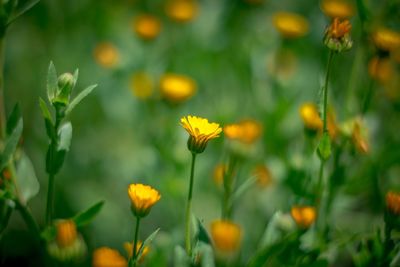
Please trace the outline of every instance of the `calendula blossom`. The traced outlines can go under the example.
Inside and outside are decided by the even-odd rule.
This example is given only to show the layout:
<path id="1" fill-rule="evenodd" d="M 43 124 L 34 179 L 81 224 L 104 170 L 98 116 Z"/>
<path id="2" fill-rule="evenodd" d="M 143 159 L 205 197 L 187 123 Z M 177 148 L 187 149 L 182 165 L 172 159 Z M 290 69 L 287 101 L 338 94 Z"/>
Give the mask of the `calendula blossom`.
<path id="1" fill-rule="evenodd" d="M 219 250 L 223 252 L 233 252 L 237 251 L 240 246 L 242 237 L 242 232 L 240 226 L 230 221 L 226 220 L 218 220 L 211 223 L 211 235 L 214 242 L 215 247 Z"/>
<path id="2" fill-rule="evenodd" d="M 227 138 L 237 140 L 243 143 L 247 144 L 251 144 L 255 142 L 261 135 L 262 131 L 262 127 L 261 124 L 254 120 L 244 120 L 236 124 L 234 124 L 228 125 L 224 127 L 224 133 Z"/>
<path id="3" fill-rule="evenodd" d="M 400 194 L 392 191 L 388 191 L 386 195 L 386 205 L 388 210 L 392 213 L 396 215 L 400 215 Z"/>
<path id="4" fill-rule="evenodd" d="M 169 101 L 173 103 L 180 103 L 185 101 L 191 98 L 195 93 L 197 89 L 196 82 L 188 76 L 175 74 L 169 73 L 171 74 L 166 74 L 161 77 L 160 84 L 160 89 L 162 97 Z"/>
<path id="5" fill-rule="evenodd" d="M 322 129 L 323 123 L 319 115 L 319 113 L 316 105 L 312 103 L 305 103 L 301 105 L 300 110 L 300 115 L 304 124 L 305 128 L 316 131 Z"/>
<path id="6" fill-rule="evenodd" d="M 396 71 L 395 72 L 395 67 L 393 63 L 389 57 L 384 57 L 374 56 L 370 61 L 368 65 L 368 71 L 370 76 L 381 83 L 384 84 L 388 83 L 395 75 Z"/>
<path id="7" fill-rule="evenodd" d="M 57 244 L 61 247 L 65 247 L 70 245 L 74 243 L 76 239 L 78 234 L 77 233 L 76 224 L 71 220 L 61 220 L 63 221 L 59 221 L 56 225 L 56 232 L 57 230 L 56 238 Z"/>
<path id="8" fill-rule="evenodd" d="M 313 224 L 316 219 L 316 212 L 315 207 L 311 206 L 293 206 L 291 209 L 291 213 L 292 217 L 298 226 L 302 228 L 308 228 Z"/>
<path id="9" fill-rule="evenodd" d="M 190 115 L 185 117 L 181 118 L 181 124 L 184 129 L 189 133 L 188 145 L 188 149 L 193 153 L 202 153 L 205 149 L 208 142 L 212 139 L 217 138 L 222 131 L 221 126 L 217 123 L 210 123 L 207 119 Z"/>
<path id="10" fill-rule="evenodd" d="M 108 42 L 102 42 L 97 45 L 94 50 L 93 54 L 95 59 L 98 64 L 105 68 L 111 68 L 117 65 L 119 61 L 120 58 L 119 53 L 115 46 L 112 43 Z"/>
<path id="11" fill-rule="evenodd" d="M 321 4 L 321 8 L 324 14 L 331 18 L 343 18 L 341 19 L 353 17 L 354 13 L 354 9 L 353 5 L 349 2 L 344 0 L 323 0 Z"/>
<path id="12" fill-rule="evenodd" d="M 352 45 L 352 41 L 350 35 L 351 25 L 349 21 L 345 20 L 341 21 L 337 16 L 328 27 L 325 32 L 324 41 L 325 45 L 330 49 L 334 51 L 339 52 L 351 49 Z"/>
<path id="13" fill-rule="evenodd" d="M 139 184 L 130 184 L 128 188 L 128 194 L 130 198 L 132 206 L 132 210 L 135 216 L 142 217 L 146 216 L 150 211 L 153 205 L 157 203 L 160 200 L 161 196 L 158 191 L 147 185 Z"/>
<path id="14" fill-rule="evenodd" d="M 395 51 L 399 49 L 400 47 L 400 33 L 390 29 L 386 28 L 380 28 L 373 33 L 372 38 L 377 48 L 384 51 Z"/>
<path id="15" fill-rule="evenodd" d="M 277 30 L 283 37 L 291 39 L 292 38 L 296 38 L 301 37 L 308 33 L 309 27 L 308 21 L 302 16 L 294 13 L 284 12 L 279 12 L 273 15 L 273 24 Z"/>
<path id="16" fill-rule="evenodd" d="M 196 0 L 170 0 L 167 2 L 166 9 L 166 14 L 172 19 L 178 22 L 185 23 L 183 22 L 188 22 L 192 20 L 197 16 L 198 12 L 199 6 Z"/>
<path id="17" fill-rule="evenodd" d="M 106 247 L 102 247 L 97 249 L 93 252 L 93 258 L 92 263 L 93 267 L 127 267 L 128 265 L 127 260 L 116 250 Z"/>
<path id="18" fill-rule="evenodd" d="M 161 30 L 161 24 L 160 20 L 156 17 L 152 15 L 146 14 L 142 14 L 137 17 L 133 20 L 132 27 L 134 31 L 135 32 L 142 38 L 148 40 L 154 39 L 154 38 L 158 36 Z"/>

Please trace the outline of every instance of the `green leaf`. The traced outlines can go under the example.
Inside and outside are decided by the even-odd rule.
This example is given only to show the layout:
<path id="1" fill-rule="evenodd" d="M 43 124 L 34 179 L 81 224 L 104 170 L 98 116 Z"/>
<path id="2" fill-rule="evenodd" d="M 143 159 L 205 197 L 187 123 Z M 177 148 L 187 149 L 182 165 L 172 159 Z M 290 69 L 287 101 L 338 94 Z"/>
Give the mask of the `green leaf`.
<path id="1" fill-rule="evenodd" d="M 66 115 L 68 115 L 76 106 L 77 105 L 88 95 L 97 87 L 97 84 L 96 84 L 88 87 L 78 94 L 79 95 L 75 97 L 68 106 L 65 112 Z"/>
<path id="2" fill-rule="evenodd" d="M 136 259 L 140 259 L 141 256 L 143 252 L 145 247 L 150 245 L 151 244 L 153 240 L 156 236 L 160 229 L 159 227 L 158 229 L 157 229 L 151 234 L 150 234 L 142 244 L 142 246 L 140 248 L 136 257 Z"/>
<path id="3" fill-rule="evenodd" d="M 41 0 L 32 0 L 27 2 L 15 12 L 15 14 L 7 21 L 6 26 L 8 26 L 25 13 L 35 6 Z"/>
<path id="4" fill-rule="evenodd" d="M 78 227 L 80 227 L 89 224 L 98 214 L 101 210 L 104 204 L 104 202 L 103 200 L 98 202 L 86 210 L 82 212 L 81 212 L 72 218 Z"/>
<path id="5" fill-rule="evenodd" d="M 14 107 L 7 120 L 6 131 L 7 136 L 10 135 L 15 128 L 20 118 L 22 117 L 21 114 L 20 108 L 18 104 L 15 104 Z"/>
<path id="6" fill-rule="evenodd" d="M 57 78 L 57 73 L 54 65 L 52 61 L 51 61 L 48 68 L 47 81 L 47 86 L 46 84 L 48 98 L 50 102 L 51 104 L 56 96 L 56 94 L 58 89 Z"/>
<path id="7" fill-rule="evenodd" d="M 195 247 L 194 250 L 192 261 L 194 265 L 198 266 L 198 262 L 200 259 L 200 266 L 203 267 L 214 267 L 215 265 L 213 249 L 211 245 L 203 242 L 198 242 Z"/>
<path id="8" fill-rule="evenodd" d="M 53 225 L 49 225 L 51 226 L 48 226 L 42 231 L 40 235 L 42 239 L 43 239 L 48 242 L 55 240 L 56 236 L 56 227 Z"/>
<path id="9" fill-rule="evenodd" d="M 329 134 L 326 132 L 324 132 L 322 137 L 318 146 L 318 154 L 321 160 L 325 161 L 330 158 L 331 152 L 331 144 Z"/>
<path id="10" fill-rule="evenodd" d="M 46 132 L 49 138 L 52 139 L 55 137 L 55 132 L 53 123 L 51 115 L 46 103 L 45 102 L 42 98 L 39 98 L 39 102 L 43 117 L 45 122 Z"/>
<path id="11" fill-rule="evenodd" d="M 73 75 L 74 80 L 74 84 L 76 84 L 79 76 L 79 69 L 76 69 Z"/>
<path id="12" fill-rule="evenodd" d="M 14 210 L 15 206 L 15 204 L 12 200 L 6 199 L 8 200 L 0 200 L 0 238 L 1 240 L 1 235 L 4 230 L 7 226 L 13 210 Z"/>
<path id="13" fill-rule="evenodd" d="M 252 176 L 244 181 L 236 190 L 233 194 L 232 197 L 232 201 L 234 201 L 239 200 L 242 195 L 252 186 L 256 183 L 257 179 L 257 177 L 256 176 Z"/>
<path id="14" fill-rule="evenodd" d="M 173 266 L 176 267 L 190 267 L 190 259 L 187 254 L 184 248 L 180 246 L 176 246 L 174 250 L 174 262 Z"/>
<path id="15" fill-rule="evenodd" d="M 363 0 L 356 0 L 357 8 L 360 19 L 362 23 L 365 23 L 370 17 L 370 13 L 367 8 Z"/>
<path id="16" fill-rule="evenodd" d="M 72 137 L 72 124 L 69 122 L 67 122 L 60 127 L 59 132 L 59 141 L 57 149 L 59 151 L 65 150 L 63 151 L 69 151 L 71 141 Z"/>
<path id="17" fill-rule="evenodd" d="M 18 163 L 16 173 L 16 181 L 19 190 L 20 196 L 25 204 L 32 198 L 38 194 L 40 187 L 40 185 L 36 176 L 34 168 L 32 163 L 28 156 L 24 152 L 21 158 Z"/>
<path id="18" fill-rule="evenodd" d="M 197 224 L 197 240 L 205 243 L 206 244 L 211 244 L 211 240 L 206 230 L 201 222 L 198 218 L 196 218 Z"/>
<path id="19" fill-rule="evenodd" d="M 1 156 L 0 163 L 0 170 L 2 170 L 9 162 L 17 146 L 21 136 L 23 128 L 23 122 L 22 118 L 20 118 L 16 126 L 13 130 L 10 135 L 6 140 L 5 142 L 5 146 Z"/>

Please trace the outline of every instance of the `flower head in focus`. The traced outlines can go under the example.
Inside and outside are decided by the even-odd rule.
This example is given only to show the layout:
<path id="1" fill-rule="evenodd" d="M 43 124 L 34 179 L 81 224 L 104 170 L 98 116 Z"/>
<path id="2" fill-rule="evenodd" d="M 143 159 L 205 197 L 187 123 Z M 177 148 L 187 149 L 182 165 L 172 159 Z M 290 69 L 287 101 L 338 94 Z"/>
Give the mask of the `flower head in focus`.
<path id="1" fill-rule="evenodd" d="M 294 13 L 284 12 L 279 12 L 273 15 L 273 24 L 279 33 L 285 38 L 292 39 L 301 37 L 308 33 L 309 27 L 308 21 L 302 16 Z"/>
<path id="2" fill-rule="evenodd" d="M 333 19 L 334 18 L 339 18 L 343 19 L 352 17 L 354 15 L 355 9 L 354 11 L 354 6 L 349 3 L 348 1 L 342 0 L 323 0 L 321 4 L 321 8 L 324 14 Z"/>
<path id="3" fill-rule="evenodd" d="M 96 249 L 93 253 L 92 267 L 127 267 L 128 265 L 127 260 L 116 250 L 106 247 L 103 247 Z"/>
<path id="4" fill-rule="evenodd" d="M 145 217 L 150 211 L 153 205 L 157 203 L 160 200 L 161 196 L 158 191 L 147 185 L 139 184 L 130 184 L 128 188 L 128 194 L 130 198 L 132 206 L 132 210 L 135 216 L 141 217 Z"/>
<path id="5" fill-rule="evenodd" d="M 175 74 L 166 74 L 161 77 L 160 83 L 161 96 L 170 102 L 175 103 L 180 103 L 185 101 L 191 98 L 195 94 L 197 86 L 194 80 L 187 76 Z"/>
<path id="6" fill-rule="evenodd" d="M 143 14 L 136 17 L 133 21 L 132 26 L 133 30 L 137 33 L 137 35 L 146 40 L 151 40 L 157 37 L 159 34 L 161 30 L 161 24 L 160 20 L 156 17 L 152 15 L 147 14 Z"/>
<path id="7" fill-rule="evenodd" d="M 202 153 L 205 149 L 208 142 L 212 139 L 217 138 L 222 131 L 218 123 L 210 123 L 207 119 L 190 115 L 185 117 L 181 118 L 181 124 L 184 129 L 189 133 L 188 145 L 188 149 L 193 153 Z"/>
<path id="8" fill-rule="evenodd" d="M 99 65 L 105 68 L 111 68 L 115 67 L 118 63 L 120 58 L 119 52 L 118 51 L 112 43 L 106 42 L 102 42 L 97 45 L 94 50 L 93 54 L 96 61 Z"/>
<path id="9" fill-rule="evenodd" d="M 316 212 L 315 207 L 311 206 L 293 206 L 291 209 L 291 213 L 292 217 L 298 226 L 302 228 L 309 228 L 314 222 L 316 218 Z"/>
<path id="10" fill-rule="evenodd" d="M 218 220 L 211 223 L 211 235 L 214 242 L 215 247 L 220 251 L 229 253 L 230 252 L 235 252 L 239 249 L 242 237 L 242 232 L 240 226 L 230 221 L 226 220 Z"/>
<path id="11" fill-rule="evenodd" d="M 351 49 L 352 45 L 352 41 L 350 35 L 351 25 L 348 20 L 343 20 L 343 21 L 336 17 L 328 27 L 325 32 L 324 41 L 325 45 L 330 49 L 337 52 L 345 51 Z"/>

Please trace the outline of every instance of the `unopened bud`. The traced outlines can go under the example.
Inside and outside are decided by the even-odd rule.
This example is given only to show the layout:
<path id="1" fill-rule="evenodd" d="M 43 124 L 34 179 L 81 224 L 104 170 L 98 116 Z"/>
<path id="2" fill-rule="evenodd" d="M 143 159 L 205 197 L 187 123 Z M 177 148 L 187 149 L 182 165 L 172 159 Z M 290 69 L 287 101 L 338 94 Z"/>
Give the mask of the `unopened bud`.
<path id="1" fill-rule="evenodd" d="M 54 102 L 63 104 L 64 105 L 68 105 L 69 103 L 70 96 L 73 88 L 74 88 L 76 82 L 73 75 L 70 73 L 64 73 L 58 77 L 58 88 L 56 97 L 54 101 Z"/>

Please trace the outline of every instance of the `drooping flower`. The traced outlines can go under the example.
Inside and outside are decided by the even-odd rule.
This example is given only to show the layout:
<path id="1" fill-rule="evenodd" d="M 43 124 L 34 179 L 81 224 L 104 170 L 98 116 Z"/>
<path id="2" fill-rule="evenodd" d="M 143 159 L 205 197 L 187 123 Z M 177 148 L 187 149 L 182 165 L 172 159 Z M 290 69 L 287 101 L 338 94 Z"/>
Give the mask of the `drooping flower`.
<path id="1" fill-rule="evenodd" d="M 205 149 L 208 142 L 212 139 L 217 138 L 222 131 L 218 123 L 210 123 L 207 119 L 190 115 L 185 117 L 181 118 L 181 124 L 184 129 L 189 133 L 188 145 L 188 149 L 193 153 L 202 153 Z"/>
<path id="2" fill-rule="evenodd" d="M 328 27 L 325 32 L 324 41 L 325 45 L 330 49 L 337 52 L 345 51 L 351 49 L 352 45 L 352 41 L 350 35 L 351 25 L 349 21 L 345 20 L 341 21 L 337 16 Z"/>
<path id="3" fill-rule="evenodd" d="M 124 248 L 127 252 L 130 259 L 132 256 L 133 248 L 133 244 L 129 242 L 125 242 L 124 244 Z M 148 246 L 145 246 L 143 249 L 141 256 L 140 254 L 139 262 L 142 262 L 147 254 L 149 253 L 150 249 Z M 136 254 L 138 254 L 143 243 L 142 241 L 138 240 L 136 251 Z"/>
<path id="4" fill-rule="evenodd" d="M 285 38 L 289 38 L 289 39 L 301 37 L 308 33 L 309 27 L 308 21 L 302 16 L 294 13 L 284 12 L 277 12 L 273 17 L 273 24 L 279 33 Z"/>
<path id="5" fill-rule="evenodd" d="M 211 235 L 215 246 L 219 251 L 224 252 L 234 252 L 238 250 L 241 244 L 242 234 L 241 227 L 233 222 L 226 220 L 217 220 L 211 223 Z"/>
<path id="6" fill-rule="evenodd" d="M 180 103 L 185 101 L 191 98 L 195 94 L 197 86 L 194 80 L 187 76 L 175 74 L 166 74 L 161 77 L 160 83 L 160 88 L 162 97 L 169 101 L 173 103 Z"/>
<path id="7" fill-rule="evenodd" d="M 343 19 L 352 17 L 354 14 L 354 7 L 348 1 L 340 0 L 323 0 L 321 4 L 321 8 L 324 14 L 333 19 L 334 18 L 339 18 Z"/>
<path id="8" fill-rule="evenodd" d="M 93 252 L 93 258 L 92 263 L 93 267 L 127 267 L 128 265 L 127 260 L 116 250 L 106 247 L 102 247 L 97 249 Z"/>
<path id="9" fill-rule="evenodd" d="M 400 48 L 400 33 L 387 28 L 381 28 L 379 29 L 378 29 L 373 33 L 372 38 L 374 42 L 378 49 L 385 51 L 394 51 Z"/>
<path id="10" fill-rule="evenodd" d="M 118 63 L 120 58 L 118 50 L 115 47 L 112 43 L 108 42 L 102 42 L 97 45 L 94 50 L 93 54 L 95 59 L 98 64 L 105 68 L 110 68 L 115 67 Z"/>
<path id="11" fill-rule="evenodd" d="M 192 20 L 197 16 L 199 8 L 199 6 L 196 0 L 171 0 L 167 2 L 166 9 L 166 14 L 172 19 L 178 22 L 185 23 L 183 22 L 188 22 Z"/>
<path id="12" fill-rule="evenodd" d="M 132 206 L 132 210 L 135 216 L 142 217 L 146 216 L 150 211 L 153 205 L 157 203 L 161 197 L 158 191 L 147 185 L 139 184 L 130 184 L 128 188 L 128 194 L 130 198 Z"/>
<path id="13" fill-rule="evenodd" d="M 137 72 L 132 75 L 130 81 L 130 88 L 133 95 L 142 100 L 148 99 L 152 94 L 153 92 L 154 85 L 152 80 L 150 76 L 145 72 Z"/>
<path id="14" fill-rule="evenodd" d="M 261 135 L 262 131 L 262 127 L 261 124 L 254 120 L 253 120 L 247 119 L 249 120 L 243 120 L 237 124 L 233 124 L 225 126 L 223 130 L 226 137 L 230 139 L 237 140 L 246 144 L 251 144 L 255 142 Z"/>
<path id="15" fill-rule="evenodd" d="M 142 38 L 148 40 L 154 39 L 154 38 L 158 36 L 161 30 L 161 24 L 160 20 L 156 17 L 152 15 L 146 14 L 142 14 L 137 17 L 133 20 L 132 27 L 134 31 L 135 32 Z"/>
<path id="16" fill-rule="evenodd" d="M 311 206 L 293 206 L 291 209 L 291 213 L 292 217 L 299 227 L 304 228 L 309 228 L 314 222 L 316 218 L 316 212 L 315 207 Z"/>
<path id="17" fill-rule="evenodd" d="M 400 194 L 392 191 L 388 191 L 386 195 L 386 205 L 388 210 L 392 213 L 396 215 L 400 215 Z"/>

